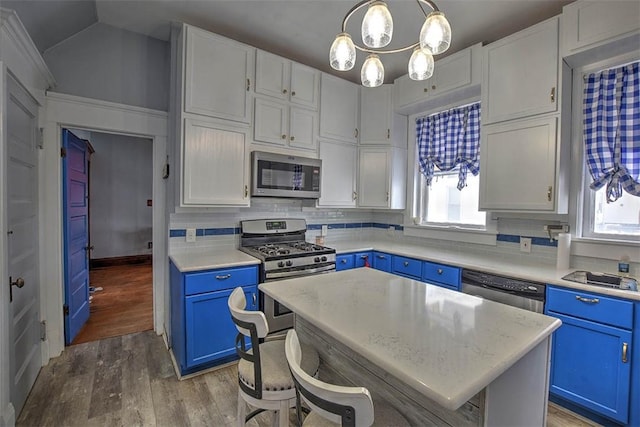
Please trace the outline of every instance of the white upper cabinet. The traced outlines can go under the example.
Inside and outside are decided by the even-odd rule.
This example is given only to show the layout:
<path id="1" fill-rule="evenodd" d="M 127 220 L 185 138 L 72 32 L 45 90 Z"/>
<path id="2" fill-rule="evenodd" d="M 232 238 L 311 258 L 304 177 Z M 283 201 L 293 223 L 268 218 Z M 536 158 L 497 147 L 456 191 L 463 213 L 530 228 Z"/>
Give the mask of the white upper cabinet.
<path id="1" fill-rule="evenodd" d="M 637 50 L 640 45 L 640 1 L 618 1 L 614 0 L 606 1 L 589 1 L 581 0 L 564 6 L 562 17 L 563 22 L 562 29 L 563 36 L 562 51 L 565 57 L 597 48 L 604 49 L 613 52 L 621 53 L 621 43 L 627 44 L 631 48 Z"/>
<path id="2" fill-rule="evenodd" d="M 364 87 L 360 89 L 360 144 L 391 144 L 392 110 L 392 95 L 393 85 L 384 85 L 376 88 L 368 88 Z"/>
<path id="3" fill-rule="evenodd" d="M 250 94 L 254 65 L 255 49 L 251 47 L 185 24 L 186 38 L 186 46 L 184 80 L 185 89 L 184 110 L 186 112 L 245 123 L 251 123 L 251 111 Z"/>
<path id="4" fill-rule="evenodd" d="M 359 207 L 390 209 L 404 209 L 406 198 L 406 182 L 407 150 L 393 147 L 370 147 L 360 146 L 358 150 L 359 154 L 359 165 L 357 198 Z"/>
<path id="5" fill-rule="evenodd" d="M 301 108 L 291 107 L 289 115 L 289 145 L 298 149 L 316 150 L 317 146 L 317 142 L 316 137 L 318 132 L 317 123 L 317 112 Z"/>
<path id="6" fill-rule="evenodd" d="M 434 73 L 431 78 L 423 81 L 415 81 L 410 79 L 407 74 L 395 80 L 394 85 L 395 90 L 394 99 L 394 110 L 403 114 L 411 114 L 427 108 L 431 105 L 435 106 L 438 101 L 441 105 L 455 102 L 457 98 L 447 99 L 452 93 L 464 88 L 480 85 L 482 69 L 482 47 L 480 43 L 446 57 L 435 62 Z M 474 94 L 463 94 L 464 98 Z"/>
<path id="7" fill-rule="evenodd" d="M 317 112 L 293 106 L 285 103 L 263 98 L 255 98 L 254 137 L 255 141 L 316 151 L 317 146 L 316 137 L 318 132 L 317 127 Z"/>
<path id="8" fill-rule="evenodd" d="M 357 146 L 352 144 L 348 144 L 330 141 L 319 141 L 319 157 L 322 161 L 321 192 L 321 196 L 317 203 L 317 207 L 356 207 L 357 195 L 356 178 L 357 180 Z"/>
<path id="9" fill-rule="evenodd" d="M 482 91 L 482 125 L 513 119 L 557 111 L 559 94 L 559 18 L 555 17 L 493 43 L 485 47 L 483 63 L 484 67 Z"/>
<path id="10" fill-rule="evenodd" d="M 182 206 L 249 206 L 250 199 L 248 193 L 249 176 L 248 151 L 249 128 L 208 120 L 185 119 L 184 128 L 184 136 L 182 152 L 183 163 L 182 172 Z"/>
<path id="11" fill-rule="evenodd" d="M 560 157 L 557 119 L 555 115 L 531 119 L 526 119 L 490 125 L 483 125 L 480 161 L 480 210 L 547 212 L 563 213 L 566 209 L 567 198 L 562 185 L 559 181 Z"/>
<path id="12" fill-rule="evenodd" d="M 320 137 L 346 142 L 357 143 L 358 139 L 358 132 L 359 86 L 346 80 L 324 73 L 322 73 L 321 82 L 320 111 Z"/>
<path id="13" fill-rule="evenodd" d="M 267 52 L 258 50 L 256 56 L 256 93 L 267 95 L 299 105 L 314 109 L 318 108 L 318 92 L 320 71 L 314 69 Z"/>

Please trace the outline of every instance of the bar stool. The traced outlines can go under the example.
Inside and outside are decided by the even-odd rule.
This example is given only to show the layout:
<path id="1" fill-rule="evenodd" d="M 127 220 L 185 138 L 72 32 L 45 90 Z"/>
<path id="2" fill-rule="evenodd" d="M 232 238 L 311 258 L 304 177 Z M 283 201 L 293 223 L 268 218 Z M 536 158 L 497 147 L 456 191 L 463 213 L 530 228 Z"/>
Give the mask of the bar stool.
<path id="1" fill-rule="evenodd" d="M 344 427 L 395 426 L 400 427 L 409 426 L 409 422 L 398 412 L 390 406 L 377 401 L 375 407 L 369 392 L 365 387 L 352 387 L 340 386 L 326 383 L 310 376 L 301 367 L 300 363 L 306 350 L 301 348 L 296 331 L 291 329 L 286 335 L 285 351 L 287 360 L 296 385 L 296 389 L 311 409 L 310 413 L 304 420 L 302 427 L 319 427 L 340 426 Z M 300 402 L 298 401 L 297 412 L 300 417 Z"/>
<path id="2" fill-rule="evenodd" d="M 257 311 L 246 311 L 246 300 L 242 288 L 238 287 L 229 295 L 228 304 L 232 319 L 239 332 L 236 338 L 236 350 L 241 359 L 238 364 L 238 376 L 239 382 L 237 418 L 238 426 L 242 426 L 256 415 L 266 410 L 274 410 L 273 425 L 283 427 L 289 424 L 288 410 L 296 405 L 295 385 L 288 366 L 285 354 L 285 342 L 284 338 L 269 340 L 260 343 L 260 339 L 264 339 L 270 331 L 264 313 Z M 301 363 L 301 369 L 307 374 L 316 375 L 319 363 L 318 353 L 313 349 L 305 346 L 305 355 Z M 258 409 L 246 416 L 246 403 Z M 247 349 L 245 337 L 250 337 L 251 349 Z"/>

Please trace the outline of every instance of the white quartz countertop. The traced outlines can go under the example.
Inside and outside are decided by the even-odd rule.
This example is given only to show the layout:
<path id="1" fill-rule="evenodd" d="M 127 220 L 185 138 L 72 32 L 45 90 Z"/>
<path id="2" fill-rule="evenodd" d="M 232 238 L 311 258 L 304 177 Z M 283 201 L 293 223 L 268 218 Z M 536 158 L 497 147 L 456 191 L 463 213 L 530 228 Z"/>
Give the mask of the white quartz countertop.
<path id="1" fill-rule="evenodd" d="M 371 240 L 373 241 L 356 241 L 332 242 L 326 245 L 335 248 L 338 254 L 374 250 L 439 263 L 522 279 L 560 286 L 585 291 L 598 293 L 623 298 L 640 301 L 640 292 L 579 283 L 563 280 L 562 277 L 578 269 L 557 270 L 555 266 L 534 261 L 527 262 L 516 256 L 500 255 L 493 253 L 482 254 L 425 247 L 415 245 L 385 241 Z"/>
<path id="2" fill-rule="evenodd" d="M 259 260 L 249 255 L 234 248 L 227 247 L 225 248 L 192 248 L 173 251 L 170 255 L 170 259 L 181 273 L 187 272 L 234 267 L 260 264 Z"/>
<path id="3" fill-rule="evenodd" d="M 363 268 L 329 274 L 272 282 L 259 285 L 260 290 L 288 307 L 298 315 L 352 349 L 415 390 L 450 410 L 455 410 L 484 388 L 547 337 L 562 324 L 560 320 L 550 317 L 371 269 Z"/>

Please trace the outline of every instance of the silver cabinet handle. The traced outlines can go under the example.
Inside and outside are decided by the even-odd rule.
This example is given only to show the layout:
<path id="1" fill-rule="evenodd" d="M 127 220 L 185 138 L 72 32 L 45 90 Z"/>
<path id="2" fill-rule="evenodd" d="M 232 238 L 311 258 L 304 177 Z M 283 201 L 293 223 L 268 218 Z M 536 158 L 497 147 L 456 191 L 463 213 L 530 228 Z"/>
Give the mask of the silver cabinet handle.
<path id="1" fill-rule="evenodd" d="M 227 274 L 225 275 L 218 275 L 214 277 L 218 280 L 225 280 L 230 278 L 231 276 L 231 274 Z"/>
<path id="2" fill-rule="evenodd" d="M 342 264 L 346 264 L 347 262 L 347 260 L 346 259 L 342 259 L 341 262 Z"/>
<path id="3" fill-rule="evenodd" d="M 576 300 L 580 300 L 579 301 L 591 304 L 595 304 L 599 303 L 599 299 L 597 298 L 587 298 L 577 295 L 576 296 Z"/>
<path id="4" fill-rule="evenodd" d="M 556 91 L 555 87 L 552 87 L 551 90 L 550 94 L 550 98 L 551 102 L 554 102 L 555 100 L 555 89 Z"/>
<path id="5" fill-rule="evenodd" d="M 290 138 L 290 141 L 294 141 L 295 139 L 294 135 L 293 137 L 292 135 Z"/>
<path id="6" fill-rule="evenodd" d="M 549 186 L 547 192 L 547 200 L 550 201 L 552 200 L 552 191 L 553 187 L 551 186 Z"/>
<path id="7" fill-rule="evenodd" d="M 291 96 L 296 96 L 296 92 L 294 91 L 292 91 L 291 94 Z"/>
<path id="8" fill-rule="evenodd" d="M 354 200 L 356 200 L 358 196 L 356 191 L 353 191 L 352 198 L 352 200 L 356 201 Z"/>
<path id="9" fill-rule="evenodd" d="M 404 264 L 404 265 L 406 268 L 409 264 L 409 262 L 405 261 Z"/>
<path id="10" fill-rule="evenodd" d="M 360 258 L 363 259 L 367 259 L 368 257 L 368 255 L 361 255 Z"/>
<path id="11" fill-rule="evenodd" d="M 282 134 L 281 138 L 284 139 L 286 139 L 286 134 Z"/>
<path id="12" fill-rule="evenodd" d="M 386 256 L 382 255 L 377 255 L 377 258 L 380 259 L 386 259 Z"/>
<path id="13" fill-rule="evenodd" d="M 628 361 L 627 352 L 628 354 L 628 343 L 624 342 L 622 348 L 622 361 L 623 363 L 627 363 Z"/>
<path id="14" fill-rule="evenodd" d="M 437 274 L 439 275 L 443 274 L 443 270 L 439 268 L 438 270 L 437 268 Z"/>
<path id="15" fill-rule="evenodd" d="M 254 307 L 257 307 L 257 297 L 256 293 L 252 293 L 252 299 Z"/>
<path id="16" fill-rule="evenodd" d="M 246 91 L 249 91 L 251 86 L 250 81 L 251 80 L 247 78 L 246 81 Z"/>
<path id="17" fill-rule="evenodd" d="M 10 280 L 10 286 L 15 286 L 18 288 L 22 288 L 25 284 L 25 282 L 23 278 L 22 277 L 18 277 L 15 281 L 11 281 L 11 277 Z"/>
<path id="18" fill-rule="evenodd" d="M 287 89 L 283 89 L 282 92 L 283 94 L 287 94 L 288 90 L 287 92 Z"/>

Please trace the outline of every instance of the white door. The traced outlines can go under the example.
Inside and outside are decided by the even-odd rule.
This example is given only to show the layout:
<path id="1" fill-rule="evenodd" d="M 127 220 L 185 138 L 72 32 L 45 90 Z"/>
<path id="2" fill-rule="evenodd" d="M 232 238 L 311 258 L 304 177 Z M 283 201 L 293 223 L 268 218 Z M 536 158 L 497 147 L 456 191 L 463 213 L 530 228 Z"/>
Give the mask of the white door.
<path id="1" fill-rule="evenodd" d="M 10 370 L 11 376 L 10 397 L 17 414 L 19 414 L 40 370 L 41 364 L 40 309 L 38 270 L 38 181 L 36 145 L 37 137 L 37 103 L 8 75 L 7 124 L 7 178 L 8 252 L 8 272 L 15 286 L 11 286 L 10 319 L 10 341 L 11 345 Z"/>
<path id="2" fill-rule="evenodd" d="M 319 142 L 319 158 L 322 159 L 321 192 L 321 196 L 318 202 L 318 206 L 355 207 L 357 198 L 356 187 L 356 177 L 357 147 L 352 144 L 344 144 L 325 141 Z"/>
<path id="3" fill-rule="evenodd" d="M 389 207 L 390 195 L 390 153 L 388 149 L 372 148 L 364 148 L 360 147 L 359 153 L 358 205 L 361 207 L 378 207 L 385 208 Z"/>
<path id="4" fill-rule="evenodd" d="M 291 147 L 316 151 L 317 145 L 316 139 L 317 129 L 317 112 L 299 108 L 292 107 L 290 108 L 289 133 L 289 143 Z"/>
<path id="5" fill-rule="evenodd" d="M 290 99 L 292 103 L 309 107 L 317 110 L 318 102 L 318 91 L 320 76 L 318 70 L 296 63 L 291 63 L 291 88 Z"/>
<path id="6" fill-rule="evenodd" d="M 283 58 L 258 49 L 256 57 L 256 92 L 262 94 L 272 96 L 284 100 L 288 100 L 289 96 L 289 74 L 290 62 Z"/>
<path id="7" fill-rule="evenodd" d="M 328 74 L 323 74 L 321 87 L 320 108 L 320 136 L 345 142 L 357 143 L 358 139 L 358 130 L 359 88 L 356 84 Z"/>
<path id="8" fill-rule="evenodd" d="M 255 105 L 254 132 L 254 139 L 257 141 L 281 145 L 285 145 L 289 137 L 288 132 L 288 108 L 283 102 L 276 102 L 261 98 L 255 98 Z"/>
<path id="9" fill-rule="evenodd" d="M 361 112 L 360 125 L 360 144 L 390 144 L 391 122 L 390 120 L 392 107 L 391 102 L 391 96 L 393 85 L 385 85 L 375 88 L 361 88 L 360 97 Z"/>

